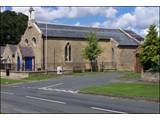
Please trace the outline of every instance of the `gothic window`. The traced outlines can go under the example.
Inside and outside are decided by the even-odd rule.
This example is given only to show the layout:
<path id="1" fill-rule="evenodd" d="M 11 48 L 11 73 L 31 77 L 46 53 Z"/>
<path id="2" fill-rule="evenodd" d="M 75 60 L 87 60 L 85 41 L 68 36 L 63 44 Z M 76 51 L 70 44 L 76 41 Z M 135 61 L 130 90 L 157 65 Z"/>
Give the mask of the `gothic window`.
<path id="1" fill-rule="evenodd" d="M 114 53 L 115 55 L 114 50 L 112 47 L 112 62 L 115 62 L 114 57 Z"/>
<path id="2" fill-rule="evenodd" d="M 71 61 L 71 46 L 68 42 L 65 47 L 65 61 Z"/>
<path id="3" fill-rule="evenodd" d="M 32 39 L 32 41 L 34 46 L 36 46 L 36 42 L 37 42 L 34 36 Z"/>
<path id="4" fill-rule="evenodd" d="M 28 47 L 29 42 L 28 44 L 28 39 L 25 39 L 25 43 Z"/>

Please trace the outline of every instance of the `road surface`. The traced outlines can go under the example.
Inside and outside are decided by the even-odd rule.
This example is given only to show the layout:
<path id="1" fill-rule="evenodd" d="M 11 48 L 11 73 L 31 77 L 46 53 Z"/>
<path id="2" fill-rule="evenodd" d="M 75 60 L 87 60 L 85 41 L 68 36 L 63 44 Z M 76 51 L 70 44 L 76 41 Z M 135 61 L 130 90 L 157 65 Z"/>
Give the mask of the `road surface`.
<path id="1" fill-rule="evenodd" d="M 89 86 L 94 85 L 109 84 L 107 83 L 120 82 L 116 79 L 124 73 L 117 72 L 111 72 L 105 73 L 99 75 L 83 76 L 62 76 L 53 80 L 41 81 L 14 85 L 6 86 L 1 86 L 1 112 L 4 113 L 111 113 L 117 114 L 136 113 L 159 113 L 159 103 L 155 102 L 148 101 L 142 100 L 124 99 L 115 97 L 111 97 L 96 95 L 92 95 L 82 94 L 78 93 L 80 88 Z"/>

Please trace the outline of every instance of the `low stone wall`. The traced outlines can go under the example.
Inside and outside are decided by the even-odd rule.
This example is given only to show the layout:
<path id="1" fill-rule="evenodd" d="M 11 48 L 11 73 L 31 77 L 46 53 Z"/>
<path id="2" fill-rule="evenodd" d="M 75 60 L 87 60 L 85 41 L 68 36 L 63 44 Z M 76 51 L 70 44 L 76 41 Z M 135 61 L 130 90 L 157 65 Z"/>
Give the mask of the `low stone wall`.
<path id="1" fill-rule="evenodd" d="M 1 77 L 3 78 L 5 78 L 8 79 L 6 78 L 11 79 L 20 79 L 27 78 L 29 75 L 29 73 L 25 72 L 14 72 L 10 71 L 9 76 L 6 76 L 6 72 L 5 71 L 1 71 Z"/>
<path id="2" fill-rule="evenodd" d="M 144 71 L 146 72 L 142 71 L 141 74 L 141 78 L 143 81 L 156 82 L 160 82 L 160 73 L 158 72 L 152 72 Z"/>

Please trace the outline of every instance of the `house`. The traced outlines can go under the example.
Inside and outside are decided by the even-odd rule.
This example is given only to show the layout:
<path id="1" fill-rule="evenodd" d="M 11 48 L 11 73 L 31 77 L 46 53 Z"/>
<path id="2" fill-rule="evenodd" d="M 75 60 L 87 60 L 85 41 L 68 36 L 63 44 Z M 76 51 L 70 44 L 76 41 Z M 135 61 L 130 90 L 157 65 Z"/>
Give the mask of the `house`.
<path id="1" fill-rule="evenodd" d="M 0 46 L 0 62 L 3 63 L 4 59 L 3 57 L 5 46 Z"/>
<path id="2" fill-rule="evenodd" d="M 14 69 L 16 67 L 15 54 L 17 49 L 17 45 L 7 44 L 3 49 L 2 47 L 3 51 L 2 56 L 1 66 L 3 66 L 2 69 L 11 68 L 9 69 Z"/>
<path id="3" fill-rule="evenodd" d="M 7 44 L 4 50 L 3 56 L 5 60 L 5 63 L 12 64 L 16 64 L 15 58 L 15 54 L 17 49 L 17 45 Z"/>

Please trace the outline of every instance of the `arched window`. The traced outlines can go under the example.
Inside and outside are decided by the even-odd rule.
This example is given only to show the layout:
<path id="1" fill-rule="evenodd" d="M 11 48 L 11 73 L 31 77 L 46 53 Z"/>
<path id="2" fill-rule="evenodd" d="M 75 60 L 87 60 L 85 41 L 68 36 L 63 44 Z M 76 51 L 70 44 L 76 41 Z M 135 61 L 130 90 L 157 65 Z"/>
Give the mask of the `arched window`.
<path id="1" fill-rule="evenodd" d="M 28 47 L 29 42 L 28 44 L 28 39 L 25 39 L 25 43 Z"/>
<path id="2" fill-rule="evenodd" d="M 32 41 L 34 46 L 36 46 L 36 42 L 37 42 L 34 36 L 32 39 Z"/>
<path id="3" fill-rule="evenodd" d="M 115 60 L 114 55 L 115 57 L 114 53 L 115 55 L 114 50 L 112 47 L 112 62 L 115 62 L 114 58 Z"/>
<path id="4" fill-rule="evenodd" d="M 71 46 L 68 42 L 65 47 L 65 61 L 71 61 Z"/>

